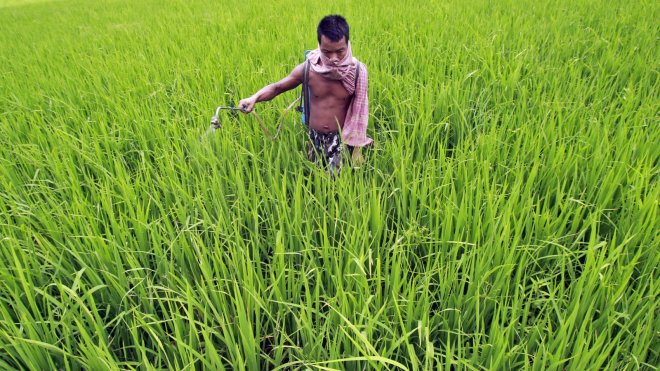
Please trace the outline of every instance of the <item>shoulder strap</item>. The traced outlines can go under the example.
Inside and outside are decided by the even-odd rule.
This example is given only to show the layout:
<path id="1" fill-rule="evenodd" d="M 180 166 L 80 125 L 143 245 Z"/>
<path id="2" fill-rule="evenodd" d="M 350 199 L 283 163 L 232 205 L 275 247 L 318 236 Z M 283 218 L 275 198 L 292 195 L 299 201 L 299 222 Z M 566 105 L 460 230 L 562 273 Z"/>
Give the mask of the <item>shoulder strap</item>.
<path id="1" fill-rule="evenodd" d="M 306 60 L 304 68 L 303 81 L 302 93 L 303 105 L 303 109 L 304 121 L 306 125 L 309 125 L 310 109 L 310 102 L 309 104 L 310 96 L 308 83 L 309 77 L 310 60 Z"/>
<path id="2" fill-rule="evenodd" d="M 309 71 L 309 60 L 306 60 L 304 65 L 303 80 L 303 88 L 305 88 L 307 87 Z"/>
<path id="3" fill-rule="evenodd" d="M 357 87 L 357 84 L 360 71 L 360 62 L 358 61 L 356 65 L 356 70 L 355 77 L 354 86 Z"/>

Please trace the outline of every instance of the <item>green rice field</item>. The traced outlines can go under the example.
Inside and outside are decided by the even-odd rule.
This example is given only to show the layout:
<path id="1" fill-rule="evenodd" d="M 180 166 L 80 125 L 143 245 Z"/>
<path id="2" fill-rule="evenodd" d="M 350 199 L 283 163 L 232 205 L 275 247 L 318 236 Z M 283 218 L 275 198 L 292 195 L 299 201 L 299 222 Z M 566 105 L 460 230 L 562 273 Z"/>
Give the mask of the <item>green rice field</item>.
<path id="1" fill-rule="evenodd" d="M 231 370 L 657 370 L 660 363 L 660 245 L 659 213 L 660 105 L 660 5 L 657 1 L 533 0 L 362 1 L 152 0 L 0 0 L 0 369 L 51 370 Z M 336 179 L 305 158 L 306 132 L 298 112 L 288 114 L 278 139 L 269 141 L 251 115 L 221 112 L 222 128 L 206 134 L 217 105 L 231 106 L 289 73 L 316 44 L 316 25 L 326 14 L 342 14 L 350 24 L 353 54 L 369 68 L 370 135 L 374 140 L 361 167 L 345 167 Z M 285 108 L 301 93 L 299 87 L 254 108 L 272 132 Z"/>

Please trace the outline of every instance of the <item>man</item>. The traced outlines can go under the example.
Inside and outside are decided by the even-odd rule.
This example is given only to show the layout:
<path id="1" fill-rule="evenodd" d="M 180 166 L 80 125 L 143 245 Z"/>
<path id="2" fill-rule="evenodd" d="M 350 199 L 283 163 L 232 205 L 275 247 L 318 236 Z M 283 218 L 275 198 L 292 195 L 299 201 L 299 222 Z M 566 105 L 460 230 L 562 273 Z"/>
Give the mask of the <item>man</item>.
<path id="1" fill-rule="evenodd" d="M 250 97 L 240 101 L 239 106 L 244 113 L 250 113 L 257 102 L 268 101 L 280 94 L 294 88 L 303 83 L 305 68 L 305 64 L 309 64 L 307 80 L 309 101 L 306 110 L 309 139 L 307 154 L 309 159 L 314 162 L 322 162 L 327 164 L 332 175 L 340 173 L 344 144 L 348 146 L 354 163 L 359 163 L 363 160 L 359 149 L 372 143 L 372 139 L 366 136 L 368 120 L 367 70 L 365 66 L 353 57 L 349 40 L 349 27 L 345 19 L 338 15 L 329 15 L 322 19 L 317 28 L 318 48 L 309 53 L 306 61 L 294 68 L 290 75 L 275 83 L 266 86 Z"/>

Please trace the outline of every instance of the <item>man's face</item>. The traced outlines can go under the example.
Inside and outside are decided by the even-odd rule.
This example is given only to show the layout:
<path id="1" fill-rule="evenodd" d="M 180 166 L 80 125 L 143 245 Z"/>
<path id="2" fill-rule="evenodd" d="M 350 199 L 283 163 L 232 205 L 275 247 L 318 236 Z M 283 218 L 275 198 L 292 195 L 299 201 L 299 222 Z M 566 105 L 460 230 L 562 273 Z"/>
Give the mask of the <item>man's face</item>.
<path id="1" fill-rule="evenodd" d="M 343 60 L 346 55 L 347 51 L 347 45 L 346 38 L 342 37 L 339 41 L 333 41 L 328 38 L 324 35 L 321 35 L 320 50 L 324 57 L 330 60 L 335 65 L 339 63 L 339 61 Z"/>

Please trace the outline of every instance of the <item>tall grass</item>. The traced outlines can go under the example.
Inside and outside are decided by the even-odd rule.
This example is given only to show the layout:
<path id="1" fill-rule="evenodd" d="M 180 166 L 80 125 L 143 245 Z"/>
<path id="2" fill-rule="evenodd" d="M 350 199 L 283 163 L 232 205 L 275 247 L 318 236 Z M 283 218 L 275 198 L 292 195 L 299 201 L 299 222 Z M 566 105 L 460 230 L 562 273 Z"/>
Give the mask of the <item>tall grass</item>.
<path id="1" fill-rule="evenodd" d="M 364 1 L 358 2 L 65 1 L 18 4 L 10 0 L 0 13 L 0 369 L 83 369 L 226 368 L 237 369 L 656 369 L 660 359 L 658 198 L 658 161 L 660 154 L 657 2 L 484 1 L 435 3 Z M 315 24 L 328 13 L 343 13 L 351 24 L 353 51 L 369 68 L 371 113 L 369 134 L 376 140 L 362 168 L 343 172 L 336 180 L 303 158 L 305 134 L 297 116 L 289 118 L 277 142 L 267 140 L 251 117 L 224 115 L 222 129 L 203 137 L 216 105 L 230 105 L 288 73 L 316 43 Z M 271 124 L 297 94 L 296 90 L 255 108 Z"/>

